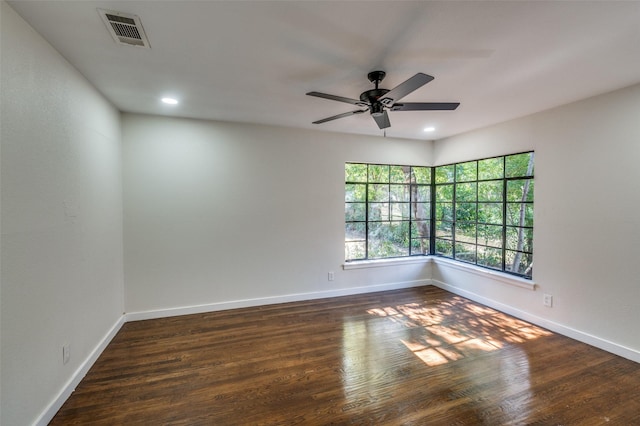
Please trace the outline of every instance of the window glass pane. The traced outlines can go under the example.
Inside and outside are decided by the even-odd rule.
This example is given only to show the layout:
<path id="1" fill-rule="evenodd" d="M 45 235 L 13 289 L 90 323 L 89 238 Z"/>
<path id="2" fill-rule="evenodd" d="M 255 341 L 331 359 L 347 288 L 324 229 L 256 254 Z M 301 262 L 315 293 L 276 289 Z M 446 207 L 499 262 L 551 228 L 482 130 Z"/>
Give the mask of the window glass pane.
<path id="1" fill-rule="evenodd" d="M 478 182 L 478 201 L 503 201 L 503 181 L 501 180 L 500 181 L 496 181 Z"/>
<path id="2" fill-rule="evenodd" d="M 494 248 L 478 246 L 477 251 L 477 264 L 488 267 L 498 269 L 502 269 L 502 250 Z"/>
<path id="3" fill-rule="evenodd" d="M 453 190 L 454 186 L 452 185 L 437 185 L 436 188 L 436 201 L 453 201 Z"/>
<path id="4" fill-rule="evenodd" d="M 412 182 L 420 184 L 431 184 L 431 167 L 412 167 Z"/>
<path id="5" fill-rule="evenodd" d="M 476 262 L 476 248 L 475 244 L 456 243 L 455 248 L 456 248 L 455 259 L 469 262 L 474 263 Z"/>
<path id="6" fill-rule="evenodd" d="M 389 183 L 389 167 L 391 166 L 385 165 L 369 165 L 368 170 L 368 176 L 369 182 L 382 183 Z"/>
<path id="7" fill-rule="evenodd" d="M 390 201 L 399 201 L 410 202 L 410 194 L 409 190 L 410 186 L 408 185 L 390 185 L 389 190 L 390 188 Z"/>
<path id="8" fill-rule="evenodd" d="M 345 260 L 358 260 L 366 258 L 366 244 L 363 240 L 362 242 L 345 242 Z"/>
<path id="9" fill-rule="evenodd" d="M 502 179 L 504 175 L 504 157 L 498 157 L 478 161 L 478 180 L 498 179 Z"/>
<path id="10" fill-rule="evenodd" d="M 421 238 L 417 239 L 412 239 L 411 244 L 411 255 L 426 255 L 430 253 L 430 242 L 428 238 Z"/>
<path id="11" fill-rule="evenodd" d="M 507 156 L 505 160 L 505 177 L 516 177 L 533 176 L 534 166 L 534 153 L 532 152 L 530 153 L 526 153 Z"/>
<path id="12" fill-rule="evenodd" d="M 512 226 L 518 226 L 533 227 L 533 204 L 525 203 L 507 203 L 507 213 L 506 224 Z"/>
<path id="13" fill-rule="evenodd" d="M 475 222 L 476 220 L 476 203 L 456 203 L 456 221 L 460 221 Z"/>
<path id="14" fill-rule="evenodd" d="M 436 239 L 435 244 L 435 253 L 446 257 L 453 257 L 453 242 L 448 240 Z"/>
<path id="15" fill-rule="evenodd" d="M 345 163 L 345 182 L 367 182 L 367 164 L 363 164 Z"/>
<path id="16" fill-rule="evenodd" d="M 436 183 L 449 183 L 454 181 L 454 177 L 455 165 L 444 166 L 436 167 L 435 175 L 435 179 Z"/>
<path id="17" fill-rule="evenodd" d="M 391 223 L 389 222 L 382 222 L 380 223 L 373 223 L 369 225 L 368 244 L 368 252 L 369 258 L 379 258 L 405 256 L 409 256 L 409 229 L 408 222 Z"/>
<path id="18" fill-rule="evenodd" d="M 413 185 L 412 188 L 412 197 L 413 201 L 430 202 L 431 200 L 431 187 L 424 185 Z"/>
<path id="19" fill-rule="evenodd" d="M 477 193 L 477 183 L 473 182 L 471 183 L 456 184 L 455 196 L 457 201 L 476 201 Z"/>
<path id="20" fill-rule="evenodd" d="M 505 256 L 505 270 L 530 277 L 532 275 L 533 261 L 531 254 L 513 251 L 506 251 Z"/>
<path id="21" fill-rule="evenodd" d="M 436 237 L 440 237 L 450 239 L 452 239 L 452 222 L 440 221 L 436 221 Z"/>
<path id="22" fill-rule="evenodd" d="M 362 222 L 363 223 L 349 223 L 345 224 L 345 241 L 351 242 L 356 241 L 364 241 L 366 238 L 366 224 Z"/>
<path id="23" fill-rule="evenodd" d="M 522 251 L 527 252 L 533 252 L 533 229 L 529 228 L 507 227 L 506 230 L 506 248 L 512 250 Z"/>
<path id="24" fill-rule="evenodd" d="M 453 203 L 436 203 L 436 219 L 438 220 L 453 221 Z"/>
<path id="25" fill-rule="evenodd" d="M 385 184 L 368 184 L 368 201 L 374 201 L 378 202 L 383 201 L 389 201 L 389 185 Z"/>
<path id="26" fill-rule="evenodd" d="M 390 204 L 388 203 L 369 203 L 368 205 L 369 209 L 368 214 L 369 215 L 368 220 L 371 221 L 388 221 L 390 218 L 390 214 L 389 210 Z"/>
<path id="27" fill-rule="evenodd" d="M 455 232 L 456 242 L 464 242 L 469 243 L 476 244 L 476 224 L 467 222 L 457 222 L 455 228 Z"/>
<path id="28" fill-rule="evenodd" d="M 503 203 L 478 203 L 478 223 L 495 224 L 503 224 Z"/>
<path id="29" fill-rule="evenodd" d="M 428 238 L 430 235 L 430 221 L 427 220 L 423 221 L 413 221 L 412 223 L 411 232 L 412 238 Z"/>
<path id="30" fill-rule="evenodd" d="M 477 238 L 478 244 L 489 246 L 496 248 L 502 248 L 503 234 L 503 227 L 499 225 L 477 225 Z"/>
<path id="31" fill-rule="evenodd" d="M 349 202 L 354 201 L 358 201 L 362 202 L 366 201 L 366 184 L 345 184 L 345 201 Z"/>
<path id="32" fill-rule="evenodd" d="M 459 163 L 455 165 L 456 175 L 456 182 L 477 181 L 477 161 L 471 161 L 473 162 Z"/>
<path id="33" fill-rule="evenodd" d="M 410 166 L 390 166 L 390 183 L 410 183 Z"/>
<path id="34" fill-rule="evenodd" d="M 517 180 L 513 180 L 507 181 L 507 201 L 514 202 L 530 201 L 531 202 L 533 201 L 534 193 L 534 183 L 532 179 L 519 179 Z"/>
<path id="35" fill-rule="evenodd" d="M 411 203 L 411 213 L 412 219 L 415 219 L 419 220 L 424 219 L 430 219 L 431 213 L 431 203 Z"/>
<path id="36" fill-rule="evenodd" d="M 410 220 L 409 212 L 409 208 L 410 204 L 408 203 L 391 203 L 391 220 Z"/>
<path id="37" fill-rule="evenodd" d="M 345 203 L 345 221 L 365 221 L 366 219 L 365 213 L 365 209 L 366 203 Z"/>

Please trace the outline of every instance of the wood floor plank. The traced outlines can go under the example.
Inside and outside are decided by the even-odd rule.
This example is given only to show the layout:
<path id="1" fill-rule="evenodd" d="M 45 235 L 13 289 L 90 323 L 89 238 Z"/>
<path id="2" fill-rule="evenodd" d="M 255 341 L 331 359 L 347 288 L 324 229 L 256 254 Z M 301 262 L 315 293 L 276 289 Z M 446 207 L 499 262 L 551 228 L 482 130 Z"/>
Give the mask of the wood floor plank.
<path id="1" fill-rule="evenodd" d="M 50 424 L 55 425 L 329 425 L 640 425 L 640 365 L 546 330 L 432 286 L 135 322 L 125 324 Z"/>

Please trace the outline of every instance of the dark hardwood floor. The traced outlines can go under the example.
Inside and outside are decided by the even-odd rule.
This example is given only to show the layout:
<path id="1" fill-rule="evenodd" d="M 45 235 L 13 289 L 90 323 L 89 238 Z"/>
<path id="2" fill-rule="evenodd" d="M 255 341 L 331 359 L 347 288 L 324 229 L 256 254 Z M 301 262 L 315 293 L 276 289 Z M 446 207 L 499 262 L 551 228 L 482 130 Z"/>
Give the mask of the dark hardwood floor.
<path id="1" fill-rule="evenodd" d="M 126 323 L 52 421 L 53 425 L 91 424 L 120 425 L 484 425 L 640 425 L 640 364 L 633 362 L 548 331 L 432 286 L 410 289 Z"/>

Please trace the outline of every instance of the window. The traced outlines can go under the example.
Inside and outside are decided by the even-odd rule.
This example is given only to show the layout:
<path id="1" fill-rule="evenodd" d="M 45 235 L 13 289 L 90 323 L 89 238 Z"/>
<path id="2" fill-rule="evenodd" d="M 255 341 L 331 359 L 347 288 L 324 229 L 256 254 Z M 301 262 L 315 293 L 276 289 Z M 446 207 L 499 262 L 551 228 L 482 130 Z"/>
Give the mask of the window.
<path id="1" fill-rule="evenodd" d="M 351 163 L 345 164 L 345 260 L 349 261 L 433 254 L 530 278 L 533 267 L 533 234 L 534 152 L 524 153 L 434 167 L 424 167 Z"/>
<path id="2" fill-rule="evenodd" d="M 533 225 L 533 176 L 534 152 L 525 153 L 435 167 L 435 254 L 486 267 L 531 278 L 533 265 L 532 255 Z"/>
<path id="3" fill-rule="evenodd" d="M 425 255 L 430 253 L 431 211 L 431 167 L 346 163 L 345 168 L 345 257 L 346 261 L 409 256 L 416 255 Z"/>

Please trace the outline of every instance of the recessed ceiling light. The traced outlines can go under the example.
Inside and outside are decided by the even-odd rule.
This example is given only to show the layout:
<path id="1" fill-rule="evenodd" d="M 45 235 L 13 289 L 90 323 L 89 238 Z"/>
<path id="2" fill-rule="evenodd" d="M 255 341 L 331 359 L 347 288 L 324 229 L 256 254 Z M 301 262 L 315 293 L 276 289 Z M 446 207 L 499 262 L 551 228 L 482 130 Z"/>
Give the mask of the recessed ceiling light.
<path id="1" fill-rule="evenodd" d="M 165 97 L 160 100 L 165 104 L 174 105 L 178 104 L 178 100 L 177 100 L 173 98 Z"/>
<path id="2" fill-rule="evenodd" d="M 435 131 L 435 127 L 426 127 L 425 129 L 424 127 L 424 132 L 430 132 Z"/>

